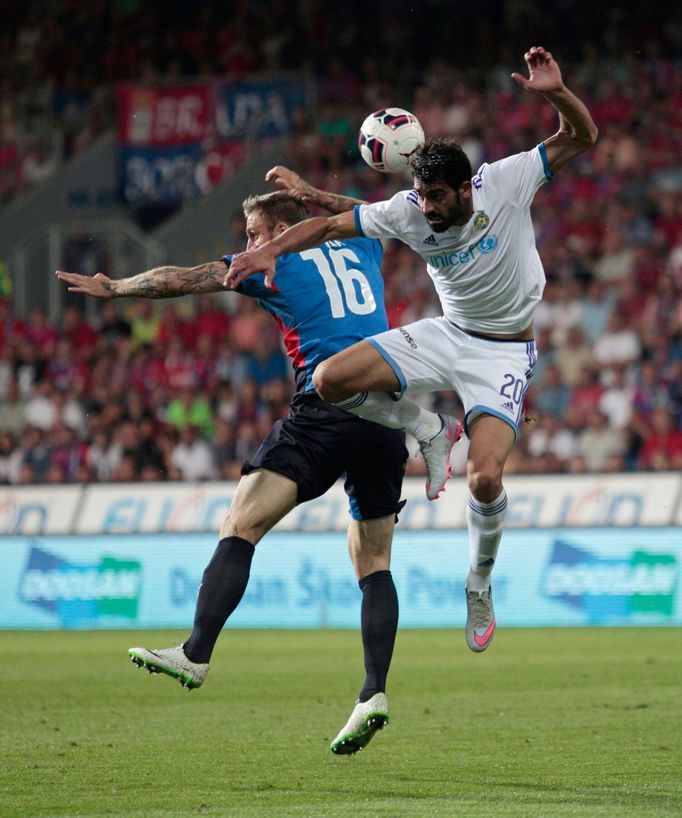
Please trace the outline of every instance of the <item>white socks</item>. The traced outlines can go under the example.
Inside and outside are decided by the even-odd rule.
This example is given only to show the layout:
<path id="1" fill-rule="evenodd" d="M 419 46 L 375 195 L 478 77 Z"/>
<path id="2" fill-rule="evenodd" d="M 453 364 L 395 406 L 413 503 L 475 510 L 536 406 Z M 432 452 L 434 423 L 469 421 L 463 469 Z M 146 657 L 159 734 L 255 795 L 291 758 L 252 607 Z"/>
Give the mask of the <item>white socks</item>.
<path id="1" fill-rule="evenodd" d="M 442 420 L 438 414 L 422 408 L 412 401 L 405 399 L 394 400 L 388 392 L 359 392 L 349 398 L 334 405 L 347 411 L 390 428 L 403 429 L 409 433 L 419 442 L 428 442 L 442 429 Z"/>
<path id="2" fill-rule="evenodd" d="M 477 501 L 472 495 L 469 500 L 466 512 L 469 536 L 470 569 L 467 580 L 467 588 L 471 591 L 487 591 L 490 585 L 490 577 L 493 568 L 502 534 L 507 507 L 507 496 L 504 488 L 499 496 L 492 503 L 484 503 Z"/>

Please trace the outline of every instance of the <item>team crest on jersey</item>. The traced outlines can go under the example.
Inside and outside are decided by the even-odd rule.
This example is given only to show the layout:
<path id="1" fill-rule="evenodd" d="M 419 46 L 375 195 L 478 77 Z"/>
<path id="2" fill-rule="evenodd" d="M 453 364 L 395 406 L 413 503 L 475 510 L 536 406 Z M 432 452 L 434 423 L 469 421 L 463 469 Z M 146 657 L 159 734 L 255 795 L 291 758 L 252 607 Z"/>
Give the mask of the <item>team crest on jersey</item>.
<path id="1" fill-rule="evenodd" d="M 478 230 L 483 230 L 490 224 L 490 220 L 487 214 L 484 211 L 480 211 L 475 214 L 474 227 Z"/>

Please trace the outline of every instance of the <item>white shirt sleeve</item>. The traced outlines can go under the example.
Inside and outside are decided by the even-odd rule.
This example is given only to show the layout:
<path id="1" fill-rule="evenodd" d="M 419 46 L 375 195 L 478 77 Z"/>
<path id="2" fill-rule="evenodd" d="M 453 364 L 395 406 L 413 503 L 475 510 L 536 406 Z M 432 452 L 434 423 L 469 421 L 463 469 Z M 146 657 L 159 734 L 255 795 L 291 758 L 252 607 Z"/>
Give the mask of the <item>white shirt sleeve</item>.
<path id="1" fill-rule="evenodd" d="M 358 234 L 370 238 L 391 238 L 400 237 L 408 221 L 408 208 L 416 206 L 407 201 L 408 193 L 404 191 L 396 194 L 389 200 L 368 204 L 359 205 L 355 207 L 355 221 Z"/>
<path id="2" fill-rule="evenodd" d="M 504 200 L 518 207 L 530 207 L 535 194 L 541 185 L 553 178 L 547 159 L 544 143 L 540 144 L 531 150 L 510 156 L 490 164 L 483 164 L 474 178 L 473 183 L 475 188 L 477 180 Z"/>

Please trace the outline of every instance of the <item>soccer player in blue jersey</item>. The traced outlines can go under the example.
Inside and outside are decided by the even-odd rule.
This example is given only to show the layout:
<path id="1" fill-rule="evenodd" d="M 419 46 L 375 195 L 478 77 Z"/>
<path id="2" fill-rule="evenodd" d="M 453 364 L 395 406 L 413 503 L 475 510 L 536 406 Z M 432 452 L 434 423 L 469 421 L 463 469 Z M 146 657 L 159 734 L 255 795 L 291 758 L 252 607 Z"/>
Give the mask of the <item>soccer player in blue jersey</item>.
<path id="1" fill-rule="evenodd" d="M 129 652 L 135 663 L 179 679 L 187 688 L 198 688 L 206 678 L 210 657 L 223 625 L 239 603 L 246 588 L 256 543 L 298 504 L 322 495 L 343 475 L 350 504 L 348 548 L 362 594 L 361 625 L 366 677 L 351 717 L 330 747 L 334 753 L 349 754 L 361 749 L 389 719 L 385 688 L 398 622 L 398 600 L 390 569 L 390 547 L 397 514 L 403 506 L 400 495 L 407 454 L 403 433 L 365 420 L 322 401 L 313 388 L 312 375 L 318 363 L 363 338 L 388 328 L 381 271 L 382 244 L 373 238 L 333 241 L 321 247 L 283 257 L 278 262 L 278 286 L 270 289 L 258 275 L 244 282 L 237 291 L 257 299 L 283 329 L 285 346 L 294 366 L 297 389 L 286 418 L 277 422 L 250 462 L 245 462 L 233 503 L 222 524 L 217 549 L 204 572 L 198 596 L 193 631 L 183 645 L 167 649 L 132 648 Z M 223 281 L 232 256 L 194 267 L 163 266 L 118 281 L 99 273 L 92 277 L 56 271 L 71 291 L 101 298 L 129 297 L 164 298 L 193 294 L 224 292 Z M 279 191 L 249 198 L 244 203 L 248 248 L 254 248 L 310 215 L 300 196 Z M 329 196 L 326 209 L 346 209 L 345 197 Z"/>
<path id="2" fill-rule="evenodd" d="M 508 503 L 502 479 L 504 467 L 519 433 L 525 394 L 534 373 L 537 357 L 532 315 L 543 294 L 545 276 L 536 245 L 530 209 L 536 191 L 559 170 L 595 143 L 598 131 L 586 106 L 564 84 L 560 68 L 550 52 L 538 45 L 524 54 L 529 77 L 514 72 L 511 77 L 527 91 L 542 95 L 558 113 L 558 131 L 533 148 L 483 165 L 473 176 L 470 161 L 457 142 L 443 137 L 429 140 L 410 155 L 413 189 L 400 191 L 386 202 L 359 203 L 349 212 L 306 220 L 262 245 L 235 258 L 225 278 L 229 287 L 256 271 L 271 284 L 277 272 L 274 263 L 279 254 L 300 251 L 322 242 L 355 237 L 398 238 L 423 258 L 444 312 L 366 339 L 325 361 L 315 372 L 315 388 L 327 400 L 358 415 L 411 433 L 419 442 L 427 464 L 429 497 L 435 499 L 449 477 L 450 419 L 427 414 L 408 396 L 454 389 L 464 405 L 464 424 L 470 443 L 467 460 L 470 567 L 466 584 L 467 620 L 464 637 L 471 650 L 482 653 L 490 645 L 496 626 L 492 596 L 491 577 L 502 535 Z M 276 167 L 268 176 L 286 189 L 288 181 Z M 307 191 L 308 200 L 315 201 L 315 192 Z"/>

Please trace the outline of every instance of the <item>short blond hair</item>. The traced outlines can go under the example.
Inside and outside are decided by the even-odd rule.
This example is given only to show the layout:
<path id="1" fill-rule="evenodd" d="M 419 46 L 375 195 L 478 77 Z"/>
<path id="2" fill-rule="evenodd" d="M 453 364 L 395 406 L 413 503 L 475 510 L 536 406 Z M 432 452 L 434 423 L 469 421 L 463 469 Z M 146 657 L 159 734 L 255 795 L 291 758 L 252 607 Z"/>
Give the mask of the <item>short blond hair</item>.
<path id="1" fill-rule="evenodd" d="M 244 216 L 248 217 L 253 211 L 258 211 L 262 216 L 269 230 L 273 231 L 277 224 L 282 223 L 290 226 L 306 219 L 310 216 L 308 207 L 297 194 L 286 191 L 275 191 L 270 193 L 250 196 L 245 199 L 243 203 Z"/>

